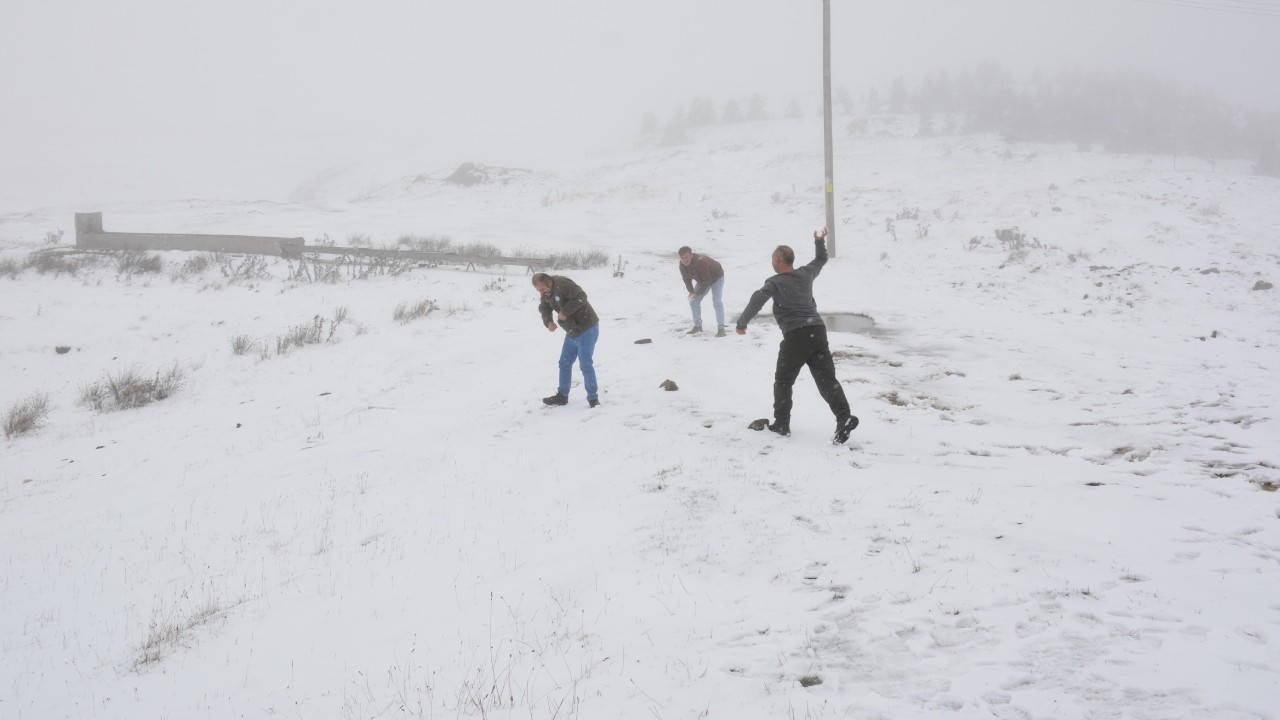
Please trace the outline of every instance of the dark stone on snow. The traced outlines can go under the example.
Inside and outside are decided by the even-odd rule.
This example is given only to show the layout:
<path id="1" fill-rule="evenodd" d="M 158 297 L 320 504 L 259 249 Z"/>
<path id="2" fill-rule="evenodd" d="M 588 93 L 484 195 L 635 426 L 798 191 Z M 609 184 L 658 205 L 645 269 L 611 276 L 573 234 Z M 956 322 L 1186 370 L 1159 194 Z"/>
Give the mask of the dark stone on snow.
<path id="1" fill-rule="evenodd" d="M 675 391 L 679 389 L 676 383 L 669 379 L 662 381 L 659 387 L 667 391 Z"/>

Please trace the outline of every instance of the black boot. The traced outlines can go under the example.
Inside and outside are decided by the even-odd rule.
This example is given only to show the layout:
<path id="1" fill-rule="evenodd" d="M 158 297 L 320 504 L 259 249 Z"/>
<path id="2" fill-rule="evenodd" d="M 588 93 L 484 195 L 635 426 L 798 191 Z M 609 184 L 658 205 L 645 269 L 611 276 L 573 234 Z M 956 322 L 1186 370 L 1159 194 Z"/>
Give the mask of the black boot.
<path id="1" fill-rule="evenodd" d="M 767 426 L 769 430 L 781 436 L 786 437 L 790 435 L 789 423 L 784 423 L 774 422 Z"/>
<path id="2" fill-rule="evenodd" d="M 852 415 L 848 415 L 838 419 L 835 433 L 833 437 L 833 444 L 843 444 L 848 440 L 852 431 L 858 426 L 859 422 L 858 418 Z"/>
<path id="3" fill-rule="evenodd" d="M 543 403 L 549 406 L 563 406 L 567 404 L 568 400 L 567 396 L 563 395 L 558 392 L 556 394 L 542 399 Z"/>

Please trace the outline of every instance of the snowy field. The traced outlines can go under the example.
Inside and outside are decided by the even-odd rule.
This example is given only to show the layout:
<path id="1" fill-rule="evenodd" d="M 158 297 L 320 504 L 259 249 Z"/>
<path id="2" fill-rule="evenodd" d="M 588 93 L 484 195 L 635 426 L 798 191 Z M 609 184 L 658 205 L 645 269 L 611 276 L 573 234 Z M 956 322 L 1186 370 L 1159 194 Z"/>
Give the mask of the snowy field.
<path id="1" fill-rule="evenodd" d="M 781 121 L 709 130 L 681 148 L 644 148 L 470 188 L 442 183 L 450 167 L 352 194 L 361 178 L 330 177 L 306 187 L 307 202 L 188 200 L 35 209 L 1 215 L 0 413 L 36 392 L 49 397 L 45 426 L 0 441 L 0 718 L 10 718 L 874 718 L 1280 718 L 1280 311 L 1280 180 L 1252 175 L 1245 164 L 1089 152 L 976 137 L 915 138 L 889 121 L 838 144 L 836 255 L 814 285 L 820 310 L 872 316 L 875 332 L 832 332 L 838 373 L 861 424 L 846 447 L 828 443 L 834 423 L 806 372 L 797 384 L 792 438 L 747 430 L 748 421 L 769 415 L 778 329 L 756 321 L 744 337 L 693 337 L 674 250 L 686 244 L 723 262 L 730 322 L 770 272 L 771 248 L 789 242 L 806 263 L 823 219 L 820 134 L 808 123 Z M 602 319 L 597 361 L 603 406 L 591 411 L 576 380 L 567 408 L 545 408 L 538 399 L 553 392 L 561 337 L 544 330 L 526 269 L 439 267 L 318 282 L 281 258 L 250 268 L 239 256 L 183 267 L 195 254 L 165 253 L 160 273 L 123 272 L 112 255 L 70 274 L 21 269 L 32 253 L 71 245 L 74 211 L 103 211 L 107 230 L 368 238 L 390 246 L 403 233 L 496 244 L 510 252 L 606 251 L 610 266 L 563 272 L 585 288 Z M 172 396 L 137 409 L 97 412 L 79 403 L 86 388 L 127 370 L 181 379 Z M 281 338 L 319 317 L 321 342 L 276 351 Z M 405 323 L 394 319 L 396 307 L 431 300 L 435 310 Z M 995 229 L 1019 227 L 1023 247 L 997 241 Z"/>

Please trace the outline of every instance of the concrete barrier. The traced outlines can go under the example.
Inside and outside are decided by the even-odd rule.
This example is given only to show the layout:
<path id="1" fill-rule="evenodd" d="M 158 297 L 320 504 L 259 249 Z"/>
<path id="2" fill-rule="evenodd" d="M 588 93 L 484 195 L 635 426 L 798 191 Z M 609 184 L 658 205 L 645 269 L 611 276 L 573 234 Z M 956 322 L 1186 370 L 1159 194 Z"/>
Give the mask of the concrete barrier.
<path id="1" fill-rule="evenodd" d="M 289 258 L 299 258 L 304 253 L 375 257 L 429 261 L 435 263 L 451 262 L 465 264 L 473 269 L 475 265 L 510 265 L 525 266 L 528 272 L 548 267 L 551 262 L 549 258 L 501 257 L 484 257 L 452 253 L 435 253 L 421 251 L 305 245 L 303 238 L 227 235 L 107 232 L 103 229 L 102 213 L 75 213 L 76 247 L 83 250 L 127 251 L 131 250 L 150 251 L 172 250 L 271 255 Z"/>
<path id="2" fill-rule="evenodd" d="M 194 234 L 140 233 L 106 232 L 103 228 L 102 213 L 75 213 L 76 245 L 77 249 L 118 251 L 127 250 L 154 251 L 169 250 L 259 254 L 286 257 L 300 257 L 305 239 L 257 236 Z"/>

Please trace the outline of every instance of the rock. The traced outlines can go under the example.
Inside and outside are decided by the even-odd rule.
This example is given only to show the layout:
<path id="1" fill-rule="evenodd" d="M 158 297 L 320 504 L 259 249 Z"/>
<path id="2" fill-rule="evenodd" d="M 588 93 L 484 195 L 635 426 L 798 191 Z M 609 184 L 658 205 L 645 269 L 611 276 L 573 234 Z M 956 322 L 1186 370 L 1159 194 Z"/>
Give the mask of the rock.
<path id="1" fill-rule="evenodd" d="M 751 421 L 748 425 L 749 430 L 762 431 L 767 428 L 769 421 L 767 418 L 762 418 Z"/>
<path id="2" fill-rule="evenodd" d="M 649 338 L 643 338 L 635 341 L 634 340 L 634 344 L 649 344 L 653 341 Z"/>
<path id="3" fill-rule="evenodd" d="M 673 380 L 667 379 L 662 382 L 659 387 L 667 391 L 678 391 L 678 386 Z"/>
<path id="4" fill-rule="evenodd" d="M 484 166 L 469 162 L 463 162 L 450 176 L 445 179 L 448 182 L 459 185 L 468 186 L 489 182 L 489 174 Z"/>
<path id="5" fill-rule="evenodd" d="M 1255 284 L 1252 289 L 1256 291 L 1259 290 L 1269 290 L 1274 287 L 1272 283 L 1262 280 L 1258 280 Z"/>

